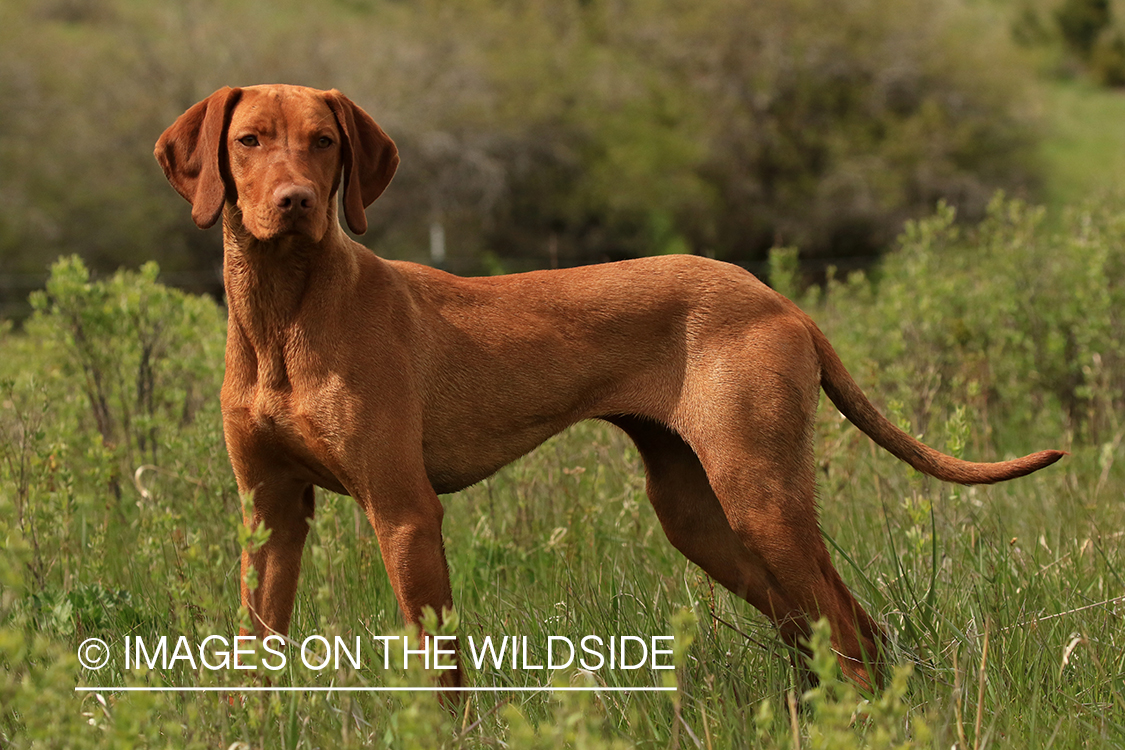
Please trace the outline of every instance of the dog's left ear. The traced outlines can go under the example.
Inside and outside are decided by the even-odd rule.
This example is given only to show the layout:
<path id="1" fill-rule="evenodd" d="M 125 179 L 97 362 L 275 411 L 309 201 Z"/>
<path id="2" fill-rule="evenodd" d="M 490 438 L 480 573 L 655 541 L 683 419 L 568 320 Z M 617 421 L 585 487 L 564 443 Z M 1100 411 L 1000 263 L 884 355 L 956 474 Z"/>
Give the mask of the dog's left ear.
<path id="1" fill-rule="evenodd" d="M 231 112 L 241 95 L 241 89 L 223 87 L 187 110 L 158 139 L 154 154 L 171 185 L 192 204 L 192 217 L 198 227 L 205 229 L 211 227 L 217 220 L 223 209 L 226 191 L 220 164 L 225 148 L 224 140 Z"/>
<path id="2" fill-rule="evenodd" d="M 356 234 L 363 234 L 367 228 L 365 209 L 381 195 L 393 177 L 399 163 L 398 151 L 393 141 L 368 114 L 340 92 L 334 89 L 326 93 L 327 103 L 333 112 L 342 135 L 343 183 L 343 201 L 345 218 L 349 228 Z"/>

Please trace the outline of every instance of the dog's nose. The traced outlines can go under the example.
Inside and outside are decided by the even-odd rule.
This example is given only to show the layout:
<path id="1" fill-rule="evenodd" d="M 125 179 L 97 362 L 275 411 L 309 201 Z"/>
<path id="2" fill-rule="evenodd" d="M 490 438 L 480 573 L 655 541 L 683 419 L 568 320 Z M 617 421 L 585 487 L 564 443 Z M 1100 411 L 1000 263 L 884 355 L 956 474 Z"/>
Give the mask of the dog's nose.
<path id="1" fill-rule="evenodd" d="M 282 213 L 298 215 L 306 214 L 316 206 L 316 197 L 314 191 L 309 187 L 290 184 L 279 187 L 274 191 L 274 199 L 275 205 Z"/>

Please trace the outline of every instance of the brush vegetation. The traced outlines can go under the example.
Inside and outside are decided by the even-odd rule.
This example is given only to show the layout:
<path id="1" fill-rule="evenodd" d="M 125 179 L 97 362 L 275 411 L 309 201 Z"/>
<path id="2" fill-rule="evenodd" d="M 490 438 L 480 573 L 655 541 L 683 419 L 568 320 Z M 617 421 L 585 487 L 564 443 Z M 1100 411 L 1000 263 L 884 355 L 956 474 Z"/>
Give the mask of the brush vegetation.
<path id="1" fill-rule="evenodd" d="M 372 208 L 368 242 L 390 258 L 427 259 L 431 227 L 445 229 L 448 269 L 461 273 L 587 263 L 664 252 L 694 252 L 733 261 L 762 263 L 773 244 L 799 244 L 807 258 L 874 256 L 894 241 L 904 219 L 924 215 L 942 198 L 978 219 L 995 189 L 1026 190 L 1036 183 L 1034 74 L 1008 33 L 1003 15 L 968 0 L 698 1 L 472 0 L 399 3 L 371 0 L 144 3 L 131 0 L 6 0 L 0 14 L 0 245 L 5 272 L 39 273 L 59 254 L 77 253 L 101 273 L 154 258 L 180 286 L 217 292 L 218 234 L 201 234 L 151 158 L 151 146 L 180 113 L 224 84 L 288 83 L 339 89 L 371 113 L 401 147 L 402 164 L 392 189 Z"/>

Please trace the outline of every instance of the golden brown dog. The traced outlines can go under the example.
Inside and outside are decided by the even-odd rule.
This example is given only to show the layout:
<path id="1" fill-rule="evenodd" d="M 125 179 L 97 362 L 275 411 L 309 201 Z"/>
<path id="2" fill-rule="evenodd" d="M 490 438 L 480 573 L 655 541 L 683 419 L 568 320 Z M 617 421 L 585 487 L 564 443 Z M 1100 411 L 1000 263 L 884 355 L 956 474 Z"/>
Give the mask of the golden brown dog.
<path id="1" fill-rule="evenodd" d="M 992 483 L 1028 474 L 1062 457 L 1056 450 L 989 465 L 962 461 L 928 448 L 892 425 L 868 402 L 816 325 L 796 306 L 738 267 L 697 257 L 675 256 L 489 278 L 461 278 L 421 265 L 383 260 L 347 237 L 338 222 L 337 192 L 350 229 L 365 232 L 365 209 L 385 190 L 399 164 L 395 144 L 366 113 L 340 93 L 280 85 L 222 89 L 190 108 L 159 138 L 155 153 L 173 187 L 191 203 L 194 222 L 207 229 L 222 215 L 229 324 L 222 403 L 226 441 L 240 490 L 254 497 L 251 525 L 265 524 L 272 532 L 262 548 L 243 557 L 243 602 L 251 610 L 256 631 L 287 634 L 309 520 L 314 511 L 314 485 L 356 498 L 377 534 L 388 575 L 407 621 L 417 622 L 424 606 L 451 607 L 452 597 L 442 541 L 442 506 L 438 497 L 478 482 L 576 421 L 597 417 L 620 427 L 635 441 L 646 465 L 648 494 L 670 542 L 719 582 L 771 618 L 792 645 L 808 632 L 810 618 L 827 617 L 844 672 L 865 685 L 883 636 L 835 571 L 820 534 L 814 497 L 813 424 L 821 387 L 845 416 L 889 452 L 927 475 L 962 484 Z M 260 581 L 256 592 L 247 591 L 244 577 L 252 565 Z"/>

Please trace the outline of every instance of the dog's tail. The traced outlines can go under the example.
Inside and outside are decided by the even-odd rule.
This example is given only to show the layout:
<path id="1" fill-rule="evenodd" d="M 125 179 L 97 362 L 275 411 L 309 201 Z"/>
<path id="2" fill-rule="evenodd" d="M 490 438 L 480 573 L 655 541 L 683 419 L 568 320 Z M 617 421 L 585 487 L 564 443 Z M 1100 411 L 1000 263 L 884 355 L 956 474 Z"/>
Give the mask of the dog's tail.
<path id="1" fill-rule="evenodd" d="M 821 386 L 830 399 L 845 417 L 882 447 L 917 470 L 941 480 L 966 485 L 989 484 L 1023 476 L 1054 463 L 1067 454 L 1056 450 L 1045 450 L 1016 459 L 992 463 L 977 463 L 954 458 L 925 445 L 898 428 L 877 411 L 850 375 L 826 337 L 809 318 L 807 322 L 821 366 Z"/>

